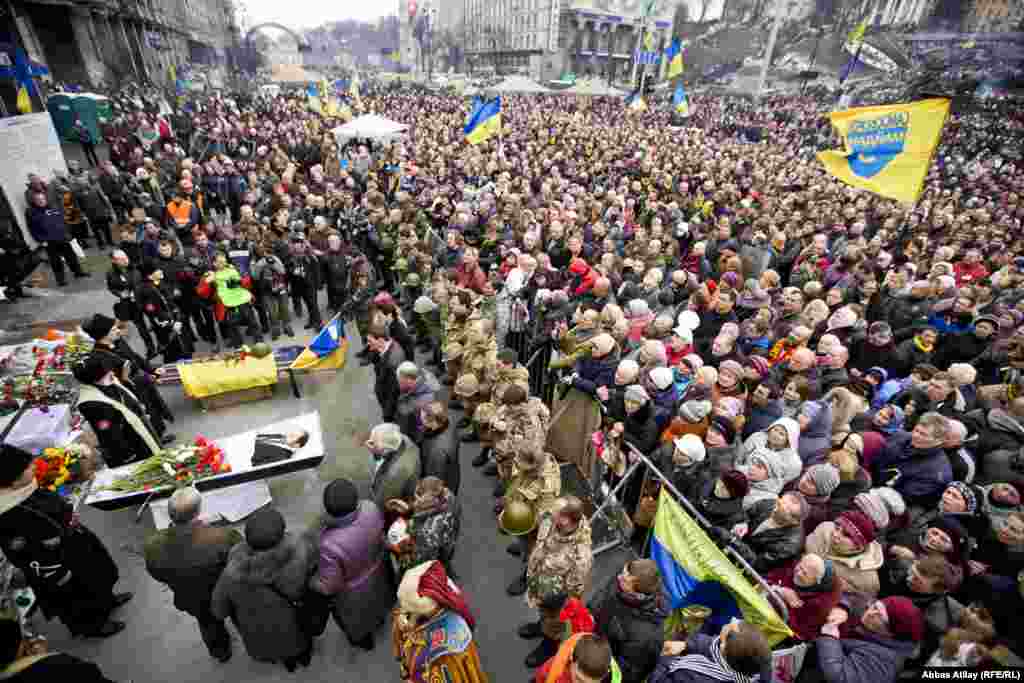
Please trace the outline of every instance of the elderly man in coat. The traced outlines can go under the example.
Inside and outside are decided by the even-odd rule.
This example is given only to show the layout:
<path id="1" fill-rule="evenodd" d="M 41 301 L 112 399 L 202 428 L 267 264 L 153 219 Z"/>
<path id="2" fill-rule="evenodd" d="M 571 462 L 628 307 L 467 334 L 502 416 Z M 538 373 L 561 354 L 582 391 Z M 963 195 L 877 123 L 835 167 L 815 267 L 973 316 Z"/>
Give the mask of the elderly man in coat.
<path id="1" fill-rule="evenodd" d="M 167 509 L 172 525 L 167 529 L 158 531 L 145 540 L 144 553 L 147 569 L 154 579 L 169 586 L 174 592 L 174 606 L 196 618 L 203 640 L 212 656 L 222 662 L 231 658 L 231 638 L 222 618 L 215 617 L 210 610 L 213 591 L 227 563 L 230 550 L 242 540 L 241 534 L 235 529 L 206 527 L 200 520 L 202 497 L 197 489 L 190 487 L 177 490 L 170 498 Z"/>
<path id="2" fill-rule="evenodd" d="M 366 339 L 367 346 L 373 354 L 375 375 L 374 394 L 380 406 L 384 420 L 390 422 L 396 419 L 399 398 L 401 393 L 398 376 L 398 369 L 407 359 L 401 345 L 393 338 L 385 325 L 376 323 L 369 328 Z"/>
<path id="3" fill-rule="evenodd" d="M 312 639 L 301 627 L 295 602 L 303 597 L 316 560 L 310 539 L 286 532 L 284 519 L 280 512 L 271 508 L 265 508 L 251 515 L 245 525 L 245 540 L 231 548 L 227 565 L 213 592 L 211 611 L 216 618 L 224 619 L 230 616 L 239 632 L 250 656 L 257 661 L 282 662 L 289 671 L 294 671 L 298 665 L 308 666 L 312 652 Z"/>
<path id="4" fill-rule="evenodd" d="M 383 541 L 385 530 L 384 514 L 372 500 L 359 500 L 355 484 L 345 479 L 337 479 L 324 488 L 323 499 L 325 514 L 320 518 L 318 571 L 310 578 L 309 587 L 322 594 L 334 596 L 333 617 L 353 646 L 369 651 L 375 648 L 374 631 L 385 621 L 394 599 L 394 591 L 387 565 Z"/>
<path id="5" fill-rule="evenodd" d="M 412 438 L 416 438 L 418 434 L 418 423 L 419 411 L 430 402 L 434 401 L 440 390 L 440 384 L 433 374 L 408 360 L 399 365 L 396 371 L 399 390 L 394 418 L 405 436 Z"/>
<path id="6" fill-rule="evenodd" d="M 402 434 L 400 428 L 395 423 L 383 423 L 374 427 L 366 444 L 371 456 L 370 486 L 371 498 L 382 511 L 391 499 L 411 499 L 421 473 L 421 463 L 418 448 L 410 439 Z"/>

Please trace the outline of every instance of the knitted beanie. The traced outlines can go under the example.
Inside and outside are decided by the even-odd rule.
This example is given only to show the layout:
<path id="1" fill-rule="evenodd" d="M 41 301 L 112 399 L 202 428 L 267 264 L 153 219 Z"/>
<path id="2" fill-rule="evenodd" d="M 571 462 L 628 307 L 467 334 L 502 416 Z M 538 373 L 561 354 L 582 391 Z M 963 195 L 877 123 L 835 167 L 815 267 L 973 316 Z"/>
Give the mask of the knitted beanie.
<path id="1" fill-rule="evenodd" d="M 891 517 L 901 517 L 906 511 L 906 504 L 901 494 L 891 487 L 879 487 L 872 490 L 875 493 L 882 499 L 889 511 Z"/>
<path id="2" fill-rule="evenodd" d="M 716 416 L 712 418 L 710 427 L 719 432 L 724 438 L 726 444 L 732 444 L 735 439 L 736 434 L 736 430 L 731 420 L 723 416 Z"/>
<path id="3" fill-rule="evenodd" d="M 823 463 L 811 466 L 807 469 L 807 473 L 814 483 L 818 496 L 830 496 L 839 485 L 840 481 L 840 477 L 838 469 L 830 464 Z"/>
<path id="4" fill-rule="evenodd" d="M 770 367 L 767 359 L 762 356 L 755 355 L 749 357 L 747 360 L 747 366 L 753 368 L 762 379 L 768 375 Z"/>
<path id="5" fill-rule="evenodd" d="M 858 509 L 870 518 L 877 530 L 884 530 L 889 526 L 890 520 L 890 513 L 888 508 L 876 490 L 872 490 L 858 494 L 853 498 L 853 502 L 857 509 Z"/>
<path id="6" fill-rule="evenodd" d="M 696 423 L 701 421 L 707 417 L 711 412 L 712 408 L 712 402 L 705 400 L 698 401 L 696 400 L 690 400 L 683 403 L 679 410 L 679 415 L 685 420 L 690 423 Z"/>
<path id="7" fill-rule="evenodd" d="M 745 474 L 739 470 L 733 469 L 727 471 L 720 475 L 720 478 L 732 497 L 737 498 L 745 497 L 749 491 L 749 481 Z"/>
<path id="8" fill-rule="evenodd" d="M 673 440 L 674 445 L 676 449 L 687 455 L 691 462 L 698 463 L 703 462 L 706 457 L 706 450 L 701 438 L 694 434 L 686 434 L 681 437 Z"/>
<path id="9" fill-rule="evenodd" d="M 865 547 L 875 540 L 876 534 L 876 530 L 873 522 L 868 516 L 857 510 L 848 510 L 840 514 L 835 523 L 849 536 L 855 540 L 862 541 Z"/>
<path id="10" fill-rule="evenodd" d="M 901 596 L 892 596 L 881 600 L 886 610 L 889 626 L 889 630 L 897 639 L 914 642 L 919 642 L 924 637 L 925 627 L 924 619 L 920 610 L 909 598 Z"/>

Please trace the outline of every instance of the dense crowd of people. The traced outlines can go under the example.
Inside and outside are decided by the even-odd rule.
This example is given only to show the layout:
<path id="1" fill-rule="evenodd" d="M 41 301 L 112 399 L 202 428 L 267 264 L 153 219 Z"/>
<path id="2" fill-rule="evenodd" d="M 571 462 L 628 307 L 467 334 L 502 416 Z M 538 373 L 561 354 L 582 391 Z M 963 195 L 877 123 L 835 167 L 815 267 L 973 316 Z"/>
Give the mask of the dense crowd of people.
<path id="1" fill-rule="evenodd" d="M 186 358 L 200 342 L 238 347 L 244 338 L 292 336 L 294 315 L 315 331 L 322 323 L 320 290 L 326 290 L 326 311 L 356 322 L 383 418 L 365 443 L 372 456 L 370 498 L 360 500 L 352 483 L 341 479 L 325 488 L 323 522 L 305 535 L 286 531 L 280 515 L 262 513 L 247 523 L 244 538 L 194 527 L 199 494 L 174 494 L 171 530 L 146 549 L 151 573 L 174 588 L 177 607 L 195 616 L 213 657 L 231 656 L 224 618 L 232 618 L 251 657 L 307 665 L 316 631 L 301 622 L 317 594 L 328 597 L 336 620 L 354 647 L 370 648 L 395 599 L 391 640 L 404 680 L 426 680 L 432 665 L 459 683 L 486 680 L 471 635 L 474 619 L 453 578 L 460 519 L 459 444 L 480 443 L 473 465 L 495 478 L 495 521 L 524 563 L 507 588 L 537 612 L 518 634 L 540 642 L 526 661 L 538 682 L 770 680 L 771 649 L 752 623 L 709 620 L 704 632 L 674 640 L 663 628 L 671 611 L 661 570 L 644 542 L 658 488 L 666 485 L 703 519 L 714 542 L 735 548 L 783 604 L 794 642 L 810 643 L 801 681 L 890 681 L 924 666 L 1000 666 L 1014 661 L 1021 644 L 1011 621 L 1024 602 L 1024 510 L 1021 499 L 1024 440 L 1024 165 L 991 153 L 992 109 L 952 114 L 917 204 L 907 206 L 840 184 L 814 160 L 814 152 L 833 143 L 825 106 L 811 97 L 779 97 L 763 102 L 695 96 L 684 125 L 659 108 L 628 114 L 616 98 L 503 96 L 502 134 L 474 147 L 463 140 L 466 99 L 369 86 L 361 106 L 410 126 L 402 141 L 335 143 L 331 123 L 296 98 L 208 98 L 168 118 L 138 110 L 115 120 L 105 132 L 111 159 L 100 166 L 92 204 L 60 179 L 31 178 L 29 225 L 63 284 L 62 260 L 81 273 L 70 246 L 74 210 L 86 211 L 98 242 L 113 245 L 108 286 L 117 299 L 114 318 L 95 317 L 89 333 L 116 351 L 122 321 L 134 323 L 150 357 L 96 357 L 75 374 L 121 408 L 92 421 L 143 432 L 129 452 L 146 456 L 165 437 L 157 397 L 111 395 L 158 372 L 148 360 Z M 563 490 L 559 464 L 574 463 L 596 492 L 619 485 L 640 453 L 664 476 L 640 468 L 618 490 L 623 526 L 637 554 L 607 586 L 591 587 L 592 539 L 584 501 Z M 423 657 L 430 629 L 448 629 L 448 651 Z M 1020 135 L 1023 110 L 1000 110 L 998 127 Z M 3 483 L 17 488 L 23 472 L 12 470 Z"/>

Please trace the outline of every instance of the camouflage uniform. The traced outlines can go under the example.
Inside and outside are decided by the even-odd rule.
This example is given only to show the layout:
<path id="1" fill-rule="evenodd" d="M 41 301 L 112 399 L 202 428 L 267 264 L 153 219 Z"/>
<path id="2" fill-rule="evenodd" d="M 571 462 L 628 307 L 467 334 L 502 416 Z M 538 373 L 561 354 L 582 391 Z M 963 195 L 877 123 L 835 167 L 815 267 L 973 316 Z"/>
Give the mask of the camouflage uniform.
<path id="1" fill-rule="evenodd" d="M 593 558 L 590 525 L 586 518 L 581 519 L 577 529 L 567 536 L 561 536 L 554 525 L 553 516 L 549 514 L 541 520 L 535 545 L 527 562 L 527 603 L 539 612 L 542 633 L 544 637 L 556 641 L 562 640 L 564 628 L 558 617 L 558 610 L 543 609 L 541 603 L 553 594 L 563 593 L 570 597 L 582 598 L 589 586 Z"/>
<path id="2" fill-rule="evenodd" d="M 493 447 L 497 435 L 493 429 L 493 423 L 499 419 L 498 414 L 503 404 L 502 398 L 506 389 L 515 384 L 519 384 L 528 394 L 529 390 L 529 372 L 525 367 L 517 365 L 511 368 L 503 369 L 497 366 L 489 383 L 491 389 L 490 400 L 479 405 L 474 414 L 474 418 L 483 447 Z"/>
<path id="3" fill-rule="evenodd" d="M 508 482 L 514 474 L 513 459 L 519 445 L 525 443 L 535 451 L 543 451 L 550 422 L 550 412 L 546 405 L 537 397 L 532 397 L 525 403 L 512 406 L 503 406 L 496 411 L 495 418 L 491 423 L 494 436 L 494 450 L 495 460 L 498 466 L 498 475 L 502 481 Z M 503 430 L 497 429 L 496 425 L 504 426 Z"/>

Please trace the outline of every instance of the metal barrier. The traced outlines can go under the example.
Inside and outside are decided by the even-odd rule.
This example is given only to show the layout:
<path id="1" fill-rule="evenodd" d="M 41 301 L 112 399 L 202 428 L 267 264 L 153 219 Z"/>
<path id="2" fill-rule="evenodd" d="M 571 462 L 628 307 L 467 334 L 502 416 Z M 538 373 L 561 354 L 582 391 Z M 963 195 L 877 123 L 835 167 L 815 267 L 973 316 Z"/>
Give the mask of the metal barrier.
<path id="1" fill-rule="evenodd" d="M 695 509 L 688 499 L 680 493 L 671 482 L 648 457 L 641 453 L 631 444 L 626 443 L 634 460 L 619 482 L 607 491 L 591 518 L 591 525 L 599 515 L 618 531 L 618 542 L 609 543 L 594 551 L 595 555 L 613 548 L 620 544 L 625 546 L 635 553 L 624 536 L 622 526 L 616 522 L 604 511 L 617 508 L 616 514 L 627 514 L 618 499 L 619 494 L 637 472 L 641 470 L 641 465 L 646 466 L 648 472 L 659 479 L 675 499 L 706 533 L 713 525 Z M 779 596 L 771 590 L 769 585 L 735 548 L 728 544 L 722 551 L 749 578 L 760 586 L 764 591 L 765 596 L 784 621 L 788 621 L 788 608 Z M 604 488 L 599 485 L 593 488 L 595 497 L 604 492 Z"/>

